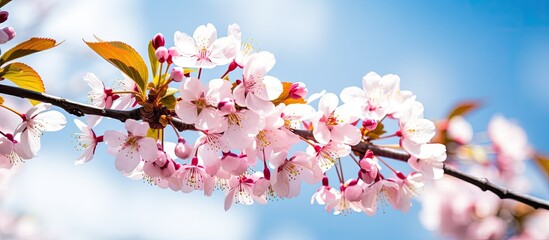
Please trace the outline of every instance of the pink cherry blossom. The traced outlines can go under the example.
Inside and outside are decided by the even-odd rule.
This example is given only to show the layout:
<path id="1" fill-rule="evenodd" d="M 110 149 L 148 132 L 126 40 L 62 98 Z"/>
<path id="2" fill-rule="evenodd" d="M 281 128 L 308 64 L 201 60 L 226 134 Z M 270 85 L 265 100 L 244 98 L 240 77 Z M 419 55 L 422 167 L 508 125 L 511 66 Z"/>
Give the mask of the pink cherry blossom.
<path id="1" fill-rule="evenodd" d="M 405 91 L 400 91 L 400 79 L 397 75 L 389 74 L 382 77 L 374 72 L 370 72 L 362 78 L 363 89 L 356 87 L 350 87 L 346 88 L 341 92 L 340 97 L 344 103 L 348 103 L 353 105 L 362 113 L 361 118 L 364 119 L 372 119 L 376 121 L 379 121 L 387 115 L 394 114 L 400 112 L 411 101 L 416 99 L 411 92 Z"/>
<path id="2" fill-rule="evenodd" d="M 397 172 L 397 182 L 399 186 L 397 198 L 393 200 L 396 200 L 392 204 L 395 209 L 398 209 L 404 212 L 408 211 L 411 205 L 411 198 L 418 196 L 422 192 L 424 185 L 423 178 L 423 174 L 418 172 L 413 172 L 405 176 L 401 172 Z"/>
<path id="3" fill-rule="evenodd" d="M 191 162 L 191 164 L 182 165 L 178 173 L 178 178 L 181 182 L 181 190 L 186 193 L 196 190 L 207 190 L 206 186 L 209 185 L 206 183 L 213 180 L 210 176 L 206 171 L 204 167 L 198 164 L 198 158 L 194 157 Z"/>
<path id="4" fill-rule="evenodd" d="M 209 69 L 219 65 L 229 64 L 235 57 L 237 50 L 235 46 L 235 39 L 232 37 L 227 37 L 217 38 L 217 30 L 211 23 L 199 26 L 195 31 L 192 37 L 184 33 L 177 31 L 174 36 L 174 44 L 178 51 L 179 56 L 173 56 L 173 63 L 181 67 L 196 68 L 205 68 Z"/>
<path id="5" fill-rule="evenodd" d="M 87 73 L 84 79 L 87 83 L 91 89 L 88 93 L 88 97 L 92 105 L 102 108 L 111 108 L 114 100 L 118 99 L 121 96 L 113 94 L 113 90 L 105 87 L 103 83 L 95 74 L 91 73 Z"/>
<path id="6" fill-rule="evenodd" d="M 444 173 L 443 166 L 443 162 L 447 159 L 446 149 L 445 145 L 436 143 L 438 144 L 423 144 L 419 145 L 419 149 L 418 154 L 411 153 L 412 155 L 408 161 L 411 167 L 418 171 L 421 171 L 426 177 L 434 179 L 439 179 L 443 177 Z"/>
<path id="7" fill-rule="evenodd" d="M 211 131 L 207 130 L 200 133 L 200 137 L 195 141 L 194 152 L 202 164 L 209 166 L 214 166 L 219 164 L 220 158 L 222 152 L 228 152 L 230 149 L 227 139 L 223 137 L 219 129 L 211 129 Z"/>
<path id="8" fill-rule="evenodd" d="M 21 133 L 21 142 L 26 150 L 27 148 L 34 157 L 41 148 L 40 138 L 44 131 L 57 131 L 63 129 L 67 121 L 64 115 L 57 111 L 48 111 L 52 105 L 48 103 L 40 103 L 29 109 L 22 117 L 24 121 L 19 125 L 15 131 L 16 134 Z"/>
<path id="9" fill-rule="evenodd" d="M 257 196 L 253 194 L 253 190 L 255 183 L 260 177 L 253 175 L 242 175 L 240 176 L 231 178 L 229 182 L 229 189 L 226 194 L 224 209 L 227 210 L 230 208 L 233 202 L 238 204 L 251 205 L 255 201 L 262 204 L 266 204 L 267 202 L 264 196 Z"/>
<path id="10" fill-rule="evenodd" d="M 329 186 L 328 181 L 328 179 L 325 175 L 322 180 L 322 186 L 318 188 L 316 192 L 312 195 L 311 200 L 311 204 L 312 204 L 316 201 L 318 205 L 323 205 L 328 204 L 332 202 L 336 199 L 336 195 L 340 193 L 335 189 Z"/>
<path id="11" fill-rule="evenodd" d="M 224 131 L 223 136 L 226 139 L 231 139 L 228 142 L 231 148 L 239 149 L 240 148 L 245 148 L 251 145 L 254 141 L 254 137 L 258 135 L 261 130 L 265 128 L 265 119 L 258 113 L 251 110 L 244 109 L 238 110 L 234 109 L 234 110 L 225 115 L 224 118 L 228 126 L 226 130 Z"/>
<path id="12" fill-rule="evenodd" d="M 360 130 L 350 123 L 357 121 L 359 116 L 355 115 L 356 111 L 352 111 L 351 105 L 343 105 L 338 107 L 339 100 L 335 94 L 331 93 L 328 93 L 320 98 L 317 112 L 312 119 L 313 127 L 313 134 L 319 143 L 326 144 L 331 140 L 344 143 L 350 145 L 357 145 L 361 138 Z"/>
<path id="13" fill-rule="evenodd" d="M 350 212 L 361 212 L 366 210 L 362 203 L 362 199 L 364 192 L 361 181 L 352 179 L 347 182 L 340 187 L 341 191 L 337 193 L 335 199 L 326 205 L 326 211 L 333 211 L 333 215 L 338 215 L 342 213 L 346 214 Z"/>
<path id="14" fill-rule="evenodd" d="M 98 143 L 103 141 L 103 136 L 96 136 L 96 135 L 92 128 L 87 125 L 81 121 L 75 118 L 74 122 L 75 124 L 81 132 L 80 133 L 76 133 L 76 137 L 80 148 L 85 151 L 75 161 L 75 165 L 80 165 L 92 159 L 96 149 Z"/>
<path id="15" fill-rule="evenodd" d="M 276 99 L 281 94 L 283 90 L 281 82 L 276 77 L 265 75 L 271 70 L 275 63 L 274 55 L 269 52 L 263 51 L 252 55 L 243 70 L 243 79 L 234 89 L 233 93 L 237 104 L 255 111 L 268 113 L 274 109 L 274 104 L 269 101 Z"/>
<path id="16" fill-rule="evenodd" d="M 292 104 L 285 106 L 284 104 L 281 116 L 284 121 L 284 125 L 288 128 L 295 129 L 301 129 L 301 123 L 313 117 L 315 113 L 315 111 L 313 107 L 309 105 L 305 104 Z M 278 106 L 283 105 L 282 103 Z"/>
<path id="17" fill-rule="evenodd" d="M 145 122 L 139 122 L 129 118 L 125 123 L 125 127 L 128 132 L 126 133 L 110 130 L 106 131 L 104 135 L 104 139 L 108 147 L 108 151 L 112 154 L 116 156 L 115 165 L 118 170 L 126 174 L 128 174 L 134 171 L 142 161 L 154 161 L 157 157 L 157 145 L 154 139 L 145 136 L 149 128 L 149 124 Z"/>
<path id="18" fill-rule="evenodd" d="M 303 152 L 296 153 L 289 159 L 286 158 L 287 152 L 283 152 L 269 157 L 269 161 L 274 167 L 276 173 L 272 175 L 271 180 L 272 186 L 277 195 L 281 197 L 292 198 L 300 194 L 301 182 L 304 181 L 311 184 L 316 182 L 313 173 L 309 155 Z"/>
<path id="19" fill-rule="evenodd" d="M 195 124 L 197 128 L 205 130 L 214 128 L 218 128 L 224 123 L 221 120 L 221 113 L 216 108 L 221 100 L 231 97 L 230 91 L 231 85 L 229 82 L 222 79 L 214 79 L 209 82 L 208 87 L 204 87 L 198 78 L 187 78 L 184 84 L 180 86 L 181 99 L 176 105 L 175 110 L 179 118 L 184 122 L 190 124 Z"/>
<path id="20" fill-rule="evenodd" d="M 11 169 L 14 165 L 22 162 L 25 160 L 31 159 L 35 156 L 27 149 L 24 149 L 24 147 L 21 143 L 14 139 L 14 136 L 11 134 L 5 134 L 4 132 L 5 136 L 0 136 L 0 168 L 4 168 Z"/>
<path id="21" fill-rule="evenodd" d="M 334 166 L 336 159 L 346 156 L 351 152 L 351 147 L 345 144 L 332 141 L 330 141 L 327 145 L 323 146 L 317 145 L 315 147 L 309 146 L 307 149 L 307 153 L 312 156 L 313 156 L 314 162 L 323 172 L 325 172 Z"/>
<path id="22" fill-rule="evenodd" d="M 237 155 L 237 154 L 230 152 L 226 152 L 228 153 L 223 153 L 223 155 L 221 159 L 221 166 L 224 170 L 233 175 L 237 176 L 245 173 L 248 167 L 248 159 L 246 155 L 245 154 L 241 154 Z"/>
<path id="23" fill-rule="evenodd" d="M 382 201 L 383 202 L 395 202 L 398 196 L 398 192 L 399 186 L 394 180 L 390 179 L 383 179 L 375 183 L 365 189 L 365 193 L 363 195 L 362 204 L 364 208 L 363 210 L 367 215 L 371 216 L 375 215 L 378 206 L 378 202 Z"/>
<path id="24" fill-rule="evenodd" d="M 237 24 L 231 24 L 228 28 L 228 36 L 233 37 L 235 41 L 234 41 L 237 51 L 234 59 L 234 63 L 239 67 L 242 68 L 247 65 L 247 63 L 249 59 L 253 54 L 255 52 L 253 47 L 252 47 L 250 43 L 242 42 L 242 36 L 240 28 L 241 27 Z"/>
<path id="25" fill-rule="evenodd" d="M 492 142 L 494 150 L 496 153 L 496 163 L 501 172 L 509 177 L 523 171 L 524 167 L 523 161 L 529 158 L 533 153 L 532 148 L 528 142 L 527 136 L 525 132 L 518 124 L 507 119 L 500 115 L 495 115 L 490 121 L 488 125 L 488 134 Z"/>
<path id="26" fill-rule="evenodd" d="M 467 144 L 472 140 L 473 136 L 473 130 L 471 124 L 465 120 L 466 119 L 461 116 L 455 116 L 448 120 L 447 133 L 448 138 L 449 138 L 460 144 Z"/>
<path id="27" fill-rule="evenodd" d="M 433 138 L 436 132 L 435 124 L 431 121 L 423 118 L 423 114 L 424 108 L 422 103 L 416 101 L 408 110 L 404 112 L 399 120 L 399 125 L 400 129 L 396 134 L 401 137 L 400 145 L 407 151 L 412 154 L 419 154 L 419 146 L 428 142 Z"/>

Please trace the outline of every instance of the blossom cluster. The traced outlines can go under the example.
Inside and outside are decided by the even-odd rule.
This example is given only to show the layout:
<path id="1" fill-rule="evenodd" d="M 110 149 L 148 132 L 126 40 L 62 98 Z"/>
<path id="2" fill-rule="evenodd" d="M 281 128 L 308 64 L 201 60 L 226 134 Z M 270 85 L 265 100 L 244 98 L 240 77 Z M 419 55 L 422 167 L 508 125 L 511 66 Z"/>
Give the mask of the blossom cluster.
<path id="1" fill-rule="evenodd" d="M 88 118 L 86 123 L 74 120 L 80 131 L 78 140 L 84 151 L 75 163 L 80 164 L 92 159 L 98 144 L 104 142 L 111 154 L 115 156 L 115 167 L 124 175 L 134 179 L 143 179 L 160 187 L 184 192 L 201 191 L 208 197 L 215 190 L 222 190 L 226 193 L 225 210 L 229 209 L 233 203 L 249 205 L 255 202 L 265 204 L 271 198 L 291 198 L 299 195 L 302 181 L 310 184 L 323 183 L 311 199 L 337 214 L 351 210 L 372 215 L 376 212 L 378 199 L 387 199 L 393 207 L 406 211 L 411 206 L 410 199 L 418 194 L 426 180 L 442 178 L 442 165 L 447 153 L 444 145 L 430 142 L 436 131 L 434 122 L 423 118 L 424 108 L 412 92 L 400 90 L 400 77 L 390 74 L 381 76 L 371 71 L 362 78 L 362 87 L 347 87 L 338 95 L 324 92 L 312 95 L 305 101 L 308 91 L 303 82 L 284 82 L 269 74 L 276 62 L 274 55 L 267 51 L 258 51 L 242 39 L 240 28 L 237 24 L 230 25 L 226 36 L 219 37 L 216 29 L 211 23 L 197 27 L 192 36 L 181 32 L 174 33 L 174 46 L 168 48 L 162 34 L 158 34 L 151 40 L 149 50 L 154 80 L 146 85 L 146 90 L 140 88 L 136 80 L 125 74 L 118 90 L 107 87 L 91 72 L 83 78 L 92 89 L 88 94 L 91 104 L 103 108 L 123 110 L 139 105 L 144 109 L 152 109 L 143 121 L 125 120 L 125 131 L 107 130 L 101 135 L 92 130 L 99 121 L 99 117 Z M 393 138 L 400 148 L 412 155 L 408 162 L 414 172 L 405 174 L 393 168 L 371 151 L 353 153 L 353 148 L 362 143 L 374 144 L 376 140 Z M 217 78 L 205 80 L 201 71 L 226 65 L 226 72 Z M 397 120 L 399 128 L 396 132 L 384 135 L 383 122 L 389 119 Z M 180 135 L 177 124 L 184 124 L 199 135 L 194 139 Z M 344 179 L 342 164 L 356 165 L 352 178 Z M 334 188 L 329 185 L 328 171 L 336 171 L 338 186 Z M 165 130 L 173 128 L 178 140 L 171 142 L 164 138 Z M 382 174 L 380 162 L 388 166 L 389 172 Z M 304 150 L 296 149 L 301 141 L 308 145 Z M 148 90 L 146 100 L 140 93 Z M 318 100 L 316 109 L 310 104 Z M 179 83 L 177 88 L 168 87 Z M 166 101 L 167 96 L 174 101 Z"/>
<path id="2" fill-rule="evenodd" d="M 422 194 L 421 201 L 423 206 L 420 218 L 427 229 L 436 230 L 443 235 L 458 239 L 549 239 L 549 231 L 538 224 L 549 221 L 549 212 L 545 210 L 535 210 L 514 201 L 500 199 L 496 195 L 482 190 L 453 178 L 445 178 L 435 182 Z M 533 157 L 534 152 L 528 141 L 525 131 L 517 124 L 499 115 L 493 116 L 488 125 L 488 131 L 489 145 L 482 139 L 475 139 L 472 126 L 463 116 L 457 115 L 440 122 L 438 141 L 447 143 L 449 155 L 446 163 L 454 166 L 469 165 L 468 171 L 477 176 L 483 176 L 500 185 L 508 186 L 512 189 L 529 189 L 528 182 L 524 177 L 525 162 Z"/>

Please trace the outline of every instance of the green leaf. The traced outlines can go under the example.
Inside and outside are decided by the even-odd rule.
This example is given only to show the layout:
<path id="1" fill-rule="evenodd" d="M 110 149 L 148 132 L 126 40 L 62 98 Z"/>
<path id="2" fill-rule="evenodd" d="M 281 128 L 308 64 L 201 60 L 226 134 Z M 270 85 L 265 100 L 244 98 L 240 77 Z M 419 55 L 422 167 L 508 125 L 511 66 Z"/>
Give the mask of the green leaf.
<path id="1" fill-rule="evenodd" d="M 36 38 L 32 38 L 19 44 L 5 52 L 0 58 L 0 66 L 4 64 L 9 61 L 28 55 L 45 50 L 49 49 L 58 45 L 55 40 L 47 38 Z"/>
<path id="2" fill-rule="evenodd" d="M 155 50 L 152 44 L 152 39 L 149 43 L 148 48 L 148 55 L 150 63 L 152 74 L 153 77 L 156 81 L 156 77 L 158 74 L 159 62 L 156 58 L 155 54 Z M 156 83 L 155 84 L 156 86 Z"/>
<path id="3" fill-rule="evenodd" d="M 538 153 L 536 154 L 535 154 L 533 158 L 540 168 L 540 170 L 544 173 L 547 178 L 549 178 L 549 157 L 547 156 L 542 155 Z"/>
<path id="4" fill-rule="evenodd" d="M 144 95 L 146 91 L 146 86 L 148 82 L 148 69 L 142 57 L 137 52 L 137 51 L 127 44 L 122 42 L 116 41 L 107 42 L 103 41 L 99 42 L 88 42 L 84 41 L 87 45 L 99 55 L 123 72 L 136 83 L 140 91 L 140 93 Z"/>
<path id="5" fill-rule="evenodd" d="M 160 101 L 164 106 L 170 110 L 174 110 L 177 102 L 176 97 L 172 95 L 168 95 L 161 99 Z"/>
<path id="6" fill-rule="evenodd" d="M 482 102 L 474 100 L 469 100 L 471 101 L 464 101 L 456 105 L 448 116 L 448 119 L 451 119 L 452 117 L 465 115 L 466 114 L 480 107 Z"/>
<path id="7" fill-rule="evenodd" d="M 9 80 L 16 84 L 18 86 L 25 89 L 32 90 L 38 92 L 45 93 L 45 88 L 42 80 L 38 73 L 32 68 L 24 63 L 16 62 L 6 65 L 0 72 L 0 76 Z M 35 105 L 41 102 L 29 99 L 31 104 Z"/>
<path id="8" fill-rule="evenodd" d="M 12 1 L 13 0 L 0 0 L 0 8 L 7 4 L 8 3 Z"/>

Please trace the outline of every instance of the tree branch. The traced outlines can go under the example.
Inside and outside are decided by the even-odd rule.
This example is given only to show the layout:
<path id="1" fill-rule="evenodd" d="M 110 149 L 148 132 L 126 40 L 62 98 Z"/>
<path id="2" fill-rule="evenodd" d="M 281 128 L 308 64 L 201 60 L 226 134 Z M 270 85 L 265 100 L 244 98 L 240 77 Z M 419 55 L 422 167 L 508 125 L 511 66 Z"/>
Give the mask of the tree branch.
<path id="1" fill-rule="evenodd" d="M 138 108 L 130 111 L 119 110 L 100 108 L 95 106 L 83 104 L 55 96 L 17 87 L 0 84 L 0 93 L 2 93 L 25 99 L 31 99 L 51 104 L 61 108 L 67 112 L 76 116 L 80 117 L 86 114 L 102 116 L 117 119 L 123 122 L 129 119 L 133 119 L 137 120 L 141 119 Z"/>
<path id="2" fill-rule="evenodd" d="M 89 105 L 79 103 L 62 98 L 17 87 L 9 86 L 0 84 L 0 93 L 28 99 L 32 99 L 52 104 L 61 108 L 71 114 L 78 116 L 83 116 L 86 114 L 97 115 L 117 119 L 123 122 L 129 119 L 141 120 L 140 108 L 135 109 L 128 111 L 104 109 Z M 445 164 L 443 167 L 445 174 L 449 175 L 474 185 L 485 191 L 490 191 L 494 193 L 502 199 L 512 199 L 523 203 L 535 208 L 549 209 L 549 202 L 529 195 L 519 193 L 497 185 L 484 178 L 475 177 L 453 168 Z M 407 153 L 392 149 L 380 147 L 370 143 L 362 142 L 352 147 L 352 151 L 364 154 L 368 150 L 373 151 L 375 155 L 406 162 L 411 156 Z M 172 122 L 179 131 L 192 130 L 196 130 L 193 125 L 187 124 L 176 118 L 172 118 Z M 315 140 L 311 131 L 301 130 L 291 130 L 296 134 L 306 139 Z"/>

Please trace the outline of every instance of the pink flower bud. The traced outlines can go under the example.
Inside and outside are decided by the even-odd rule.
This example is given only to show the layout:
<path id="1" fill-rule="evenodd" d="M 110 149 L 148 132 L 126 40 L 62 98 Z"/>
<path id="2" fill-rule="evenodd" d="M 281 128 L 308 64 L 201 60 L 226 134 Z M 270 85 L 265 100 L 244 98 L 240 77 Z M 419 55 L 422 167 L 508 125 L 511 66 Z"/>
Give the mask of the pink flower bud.
<path id="1" fill-rule="evenodd" d="M 218 110 L 219 110 L 225 113 L 232 113 L 236 112 L 236 105 L 234 101 L 234 99 L 229 98 L 225 98 L 221 100 L 218 105 Z"/>
<path id="2" fill-rule="evenodd" d="M 170 159 L 161 167 L 161 174 L 164 178 L 168 178 L 172 176 L 174 174 L 175 170 L 175 166 L 174 162 Z"/>
<path id="3" fill-rule="evenodd" d="M 184 69 L 180 67 L 175 67 L 171 70 L 170 74 L 170 78 L 175 82 L 181 82 L 184 78 Z"/>
<path id="4" fill-rule="evenodd" d="M 358 201 L 362 199 L 362 195 L 364 191 L 363 188 L 355 183 L 354 185 L 350 185 L 345 188 L 344 194 L 346 199 L 350 201 Z"/>
<path id="5" fill-rule="evenodd" d="M 307 89 L 305 84 L 301 82 L 296 82 L 291 85 L 289 96 L 294 99 L 303 98 L 308 94 L 308 89 Z"/>
<path id="6" fill-rule="evenodd" d="M 169 57 L 168 55 L 167 61 L 170 65 L 171 64 L 173 63 L 173 57 L 176 57 L 180 55 L 177 48 L 175 47 L 170 47 L 168 50 Z"/>
<path id="7" fill-rule="evenodd" d="M 152 44 L 154 49 L 158 49 L 160 47 L 164 47 L 165 43 L 165 40 L 162 34 L 161 33 L 157 33 L 153 38 L 152 40 Z"/>
<path id="8" fill-rule="evenodd" d="M 4 27 L 0 32 L 0 44 L 6 43 L 7 42 L 15 37 L 15 32 L 13 28 L 11 27 Z"/>
<path id="9" fill-rule="evenodd" d="M 363 119 L 362 125 L 364 128 L 370 131 L 375 130 L 377 126 L 377 121 L 370 119 L 365 119 L 364 121 Z"/>
<path id="10" fill-rule="evenodd" d="M 294 99 L 297 99 L 305 97 L 307 95 L 308 91 L 304 83 L 300 82 L 297 82 L 292 84 L 290 89 L 289 96 Z"/>
<path id="11" fill-rule="evenodd" d="M 175 148 L 175 152 L 176 156 L 182 159 L 186 159 L 190 157 L 192 149 L 191 148 L 186 142 L 183 138 L 179 138 L 178 142 Z"/>
<path id="12" fill-rule="evenodd" d="M 0 23 L 1 23 L 5 22 L 8 18 L 9 14 L 7 11 L 0 11 Z"/>
<path id="13" fill-rule="evenodd" d="M 164 47 L 159 47 L 155 52 L 155 56 L 160 63 L 164 63 L 167 59 L 169 55 L 168 50 Z"/>

